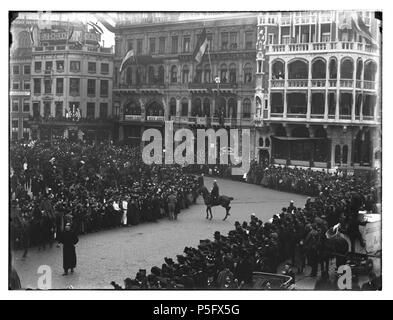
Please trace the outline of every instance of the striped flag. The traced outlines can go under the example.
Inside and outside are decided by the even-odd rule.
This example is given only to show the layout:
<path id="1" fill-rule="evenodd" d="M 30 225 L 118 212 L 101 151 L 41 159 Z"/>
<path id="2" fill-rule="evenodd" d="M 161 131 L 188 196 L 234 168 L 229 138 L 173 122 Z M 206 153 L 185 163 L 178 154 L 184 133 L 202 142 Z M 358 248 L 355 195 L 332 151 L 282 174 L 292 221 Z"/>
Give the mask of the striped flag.
<path id="1" fill-rule="evenodd" d="M 29 27 L 28 30 L 30 38 L 32 44 L 33 46 L 35 42 L 34 41 L 34 31 L 35 25 L 33 25 Z"/>
<path id="2" fill-rule="evenodd" d="M 351 14 L 352 22 L 352 26 L 355 31 L 361 36 L 368 40 L 374 44 L 378 44 L 377 43 L 373 36 L 364 22 L 359 13 L 355 12 Z"/>
<path id="3" fill-rule="evenodd" d="M 92 28 L 94 32 L 99 34 L 103 34 L 103 31 L 101 27 L 97 25 L 99 24 L 95 23 L 94 23 L 90 21 L 91 22 L 86 23 L 91 27 L 92 27 Z"/>
<path id="4" fill-rule="evenodd" d="M 206 29 L 204 28 L 202 33 L 197 42 L 197 44 L 193 54 L 194 58 L 197 62 L 198 63 L 200 63 L 208 45 L 208 42 L 206 33 Z"/>
<path id="5" fill-rule="evenodd" d="M 132 49 L 127 52 L 127 53 L 124 57 L 120 66 L 119 72 L 121 73 L 122 72 L 125 65 L 128 61 L 135 61 L 135 54 L 133 49 Z"/>

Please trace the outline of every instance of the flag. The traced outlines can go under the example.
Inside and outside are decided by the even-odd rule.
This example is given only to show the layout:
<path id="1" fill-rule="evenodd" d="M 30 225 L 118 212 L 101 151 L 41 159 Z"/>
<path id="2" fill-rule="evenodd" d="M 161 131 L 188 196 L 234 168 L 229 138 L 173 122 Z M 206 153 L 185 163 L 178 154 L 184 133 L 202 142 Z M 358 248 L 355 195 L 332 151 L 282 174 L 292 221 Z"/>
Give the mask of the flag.
<path id="1" fill-rule="evenodd" d="M 103 34 L 103 31 L 101 27 L 99 27 L 97 23 L 94 23 L 90 21 L 91 22 L 86 23 L 91 27 L 92 27 L 94 32 L 99 34 Z"/>
<path id="2" fill-rule="evenodd" d="M 377 44 L 376 40 L 374 38 L 368 28 L 359 14 L 360 13 L 354 12 L 351 16 L 352 22 L 352 26 L 355 31 L 361 36 L 368 40 L 374 44 Z"/>
<path id="3" fill-rule="evenodd" d="M 195 60 L 199 63 L 200 63 L 208 45 L 208 42 L 206 33 L 206 29 L 204 28 L 202 33 L 197 42 L 197 44 L 193 55 Z"/>
<path id="4" fill-rule="evenodd" d="M 33 25 L 29 27 L 28 30 L 30 38 L 32 45 L 34 45 L 34 30 L 35 26 Z"/>
<path id="5" fill-rule="evenodd" d="M 71 40 L 72 37 L 74 32 L 74 27 L 72 27 L 72 29 L 68 31 L 68 41 Z"/>
<path id="6" fill-rule="evenodd" d="M 131 50 L 127 52 L 127 53 L 123 59 L 121 64 L 120 67 L 119 72 L 121 73 L 123 70 L 124 65 L 130 60 L 133 61 L 135 61 L 135 56 L 134 51 L 132 48 Z"/>

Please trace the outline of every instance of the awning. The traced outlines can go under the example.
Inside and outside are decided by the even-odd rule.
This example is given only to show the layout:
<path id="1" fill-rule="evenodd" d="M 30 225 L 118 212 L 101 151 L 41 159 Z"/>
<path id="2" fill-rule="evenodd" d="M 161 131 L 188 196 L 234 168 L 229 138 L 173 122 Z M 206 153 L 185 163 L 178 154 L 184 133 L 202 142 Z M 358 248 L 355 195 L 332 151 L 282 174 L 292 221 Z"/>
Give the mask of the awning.
<path id="1" fill-rule="evenodd" d="M 318 137 L 312 137 L 314 138 L 308 137 L 287 137 L 277 136 L 273 136 L 271 137 L 278 140 L 289 141 L 298 141 L 315 140 L 324 140 L 328 138 Z"/>

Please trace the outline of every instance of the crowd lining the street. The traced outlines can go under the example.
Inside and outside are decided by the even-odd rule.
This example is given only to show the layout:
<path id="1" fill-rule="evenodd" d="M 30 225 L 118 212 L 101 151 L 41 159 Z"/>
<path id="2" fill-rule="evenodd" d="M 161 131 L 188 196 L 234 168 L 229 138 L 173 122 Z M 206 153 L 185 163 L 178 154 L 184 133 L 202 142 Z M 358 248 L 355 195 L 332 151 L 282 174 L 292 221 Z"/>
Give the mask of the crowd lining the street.
<path id="1" fill-rule="evenodd" d="M 201 179 L 196 178 L 191 167 L 148 165 L 143 164 L 139 148 L 100 143 L 92 145 L 64 140 L 50 143 L 38 142 L 27 144 L 15 143 L 10 145 L 11 163 L 10 190 L 11 198 L 11 243 L 14 248 L 23 248 L 25 256 L 29 247 L 36 244 L 40 250 L 52 244 L 68 222 L 76 234 L 158 220 L 163 217 L 175 218 L 180 211 L 196 202 Z M 352 241 L 358 240 L 363 244 L 359 229 L 358 210 L 375 211 L 381 195 L 374 178 L 338 173 L 330 174 L 324 171 L 276 166 L 263 167 L 253 162 L 246 181 L 283 191 L 305 194 L 314 198 L 308 198 L 304 206 L 298 207 L 292 202 L 269 220 L 263 222 L 253 214 L 250 221 L 236 222 L 235 228 L 225 236 L 216 231 L 213 240 L 201 240 L 197 248 L 186 247 L 182 255 L 176 256 L 176 262 L 166 257 L 161 267 L 154 266 L 147 275 L 146 270 L 140 270 L 134 278 L 127 278 L 124 282 L 124 289 L 169 288 L 243 288 L 252 287 L 253 271 L 276 273 L 281 263 L 286 262 L 284 273 L 291 276 L 295 284 L 296 272 L 302 275 L 307 265 L 311 266 L 311 276 L 316 277 L 320 266 L 321 277 L 317 282 L 316 289 L 335 290 L 335 282 L 329 279 L 329 260 L 335 256 L 337 266 L 343 263 L 342 257 L 333 255 L 341 244 L 325 237 L 328 229 L 340 223 L 342 232 L 348 234 Z M 370 280 L 364 289 L 380 289 L 380 279 L 370 272 Z M 222 175 L 223 167 L 210 169 L 205 167 L 201 169 L 217 175 Z M 116 289 L 123 289 L 118 284 L 112 283 Z"/>

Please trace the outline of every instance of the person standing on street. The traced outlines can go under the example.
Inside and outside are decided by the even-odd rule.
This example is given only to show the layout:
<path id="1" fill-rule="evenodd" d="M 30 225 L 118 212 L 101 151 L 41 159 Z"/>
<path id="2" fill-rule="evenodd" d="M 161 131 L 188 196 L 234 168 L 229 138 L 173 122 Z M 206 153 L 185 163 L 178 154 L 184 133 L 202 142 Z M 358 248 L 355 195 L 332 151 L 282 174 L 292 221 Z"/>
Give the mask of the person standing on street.
<path id="1" fill-rule="evenodd" d="M 63 267 L 64 271 L 63 276 L 69 275 L 68 274 L 69 268 L 72 274 L 76 265 L 77 260 L 76 256 L 75 245 L 78 243 L 79 239 L 71 229 L 71 225 L 67 224 L 65 228 L 65 231 L 58 235 L 58 242 L 63 244 Z"/>

